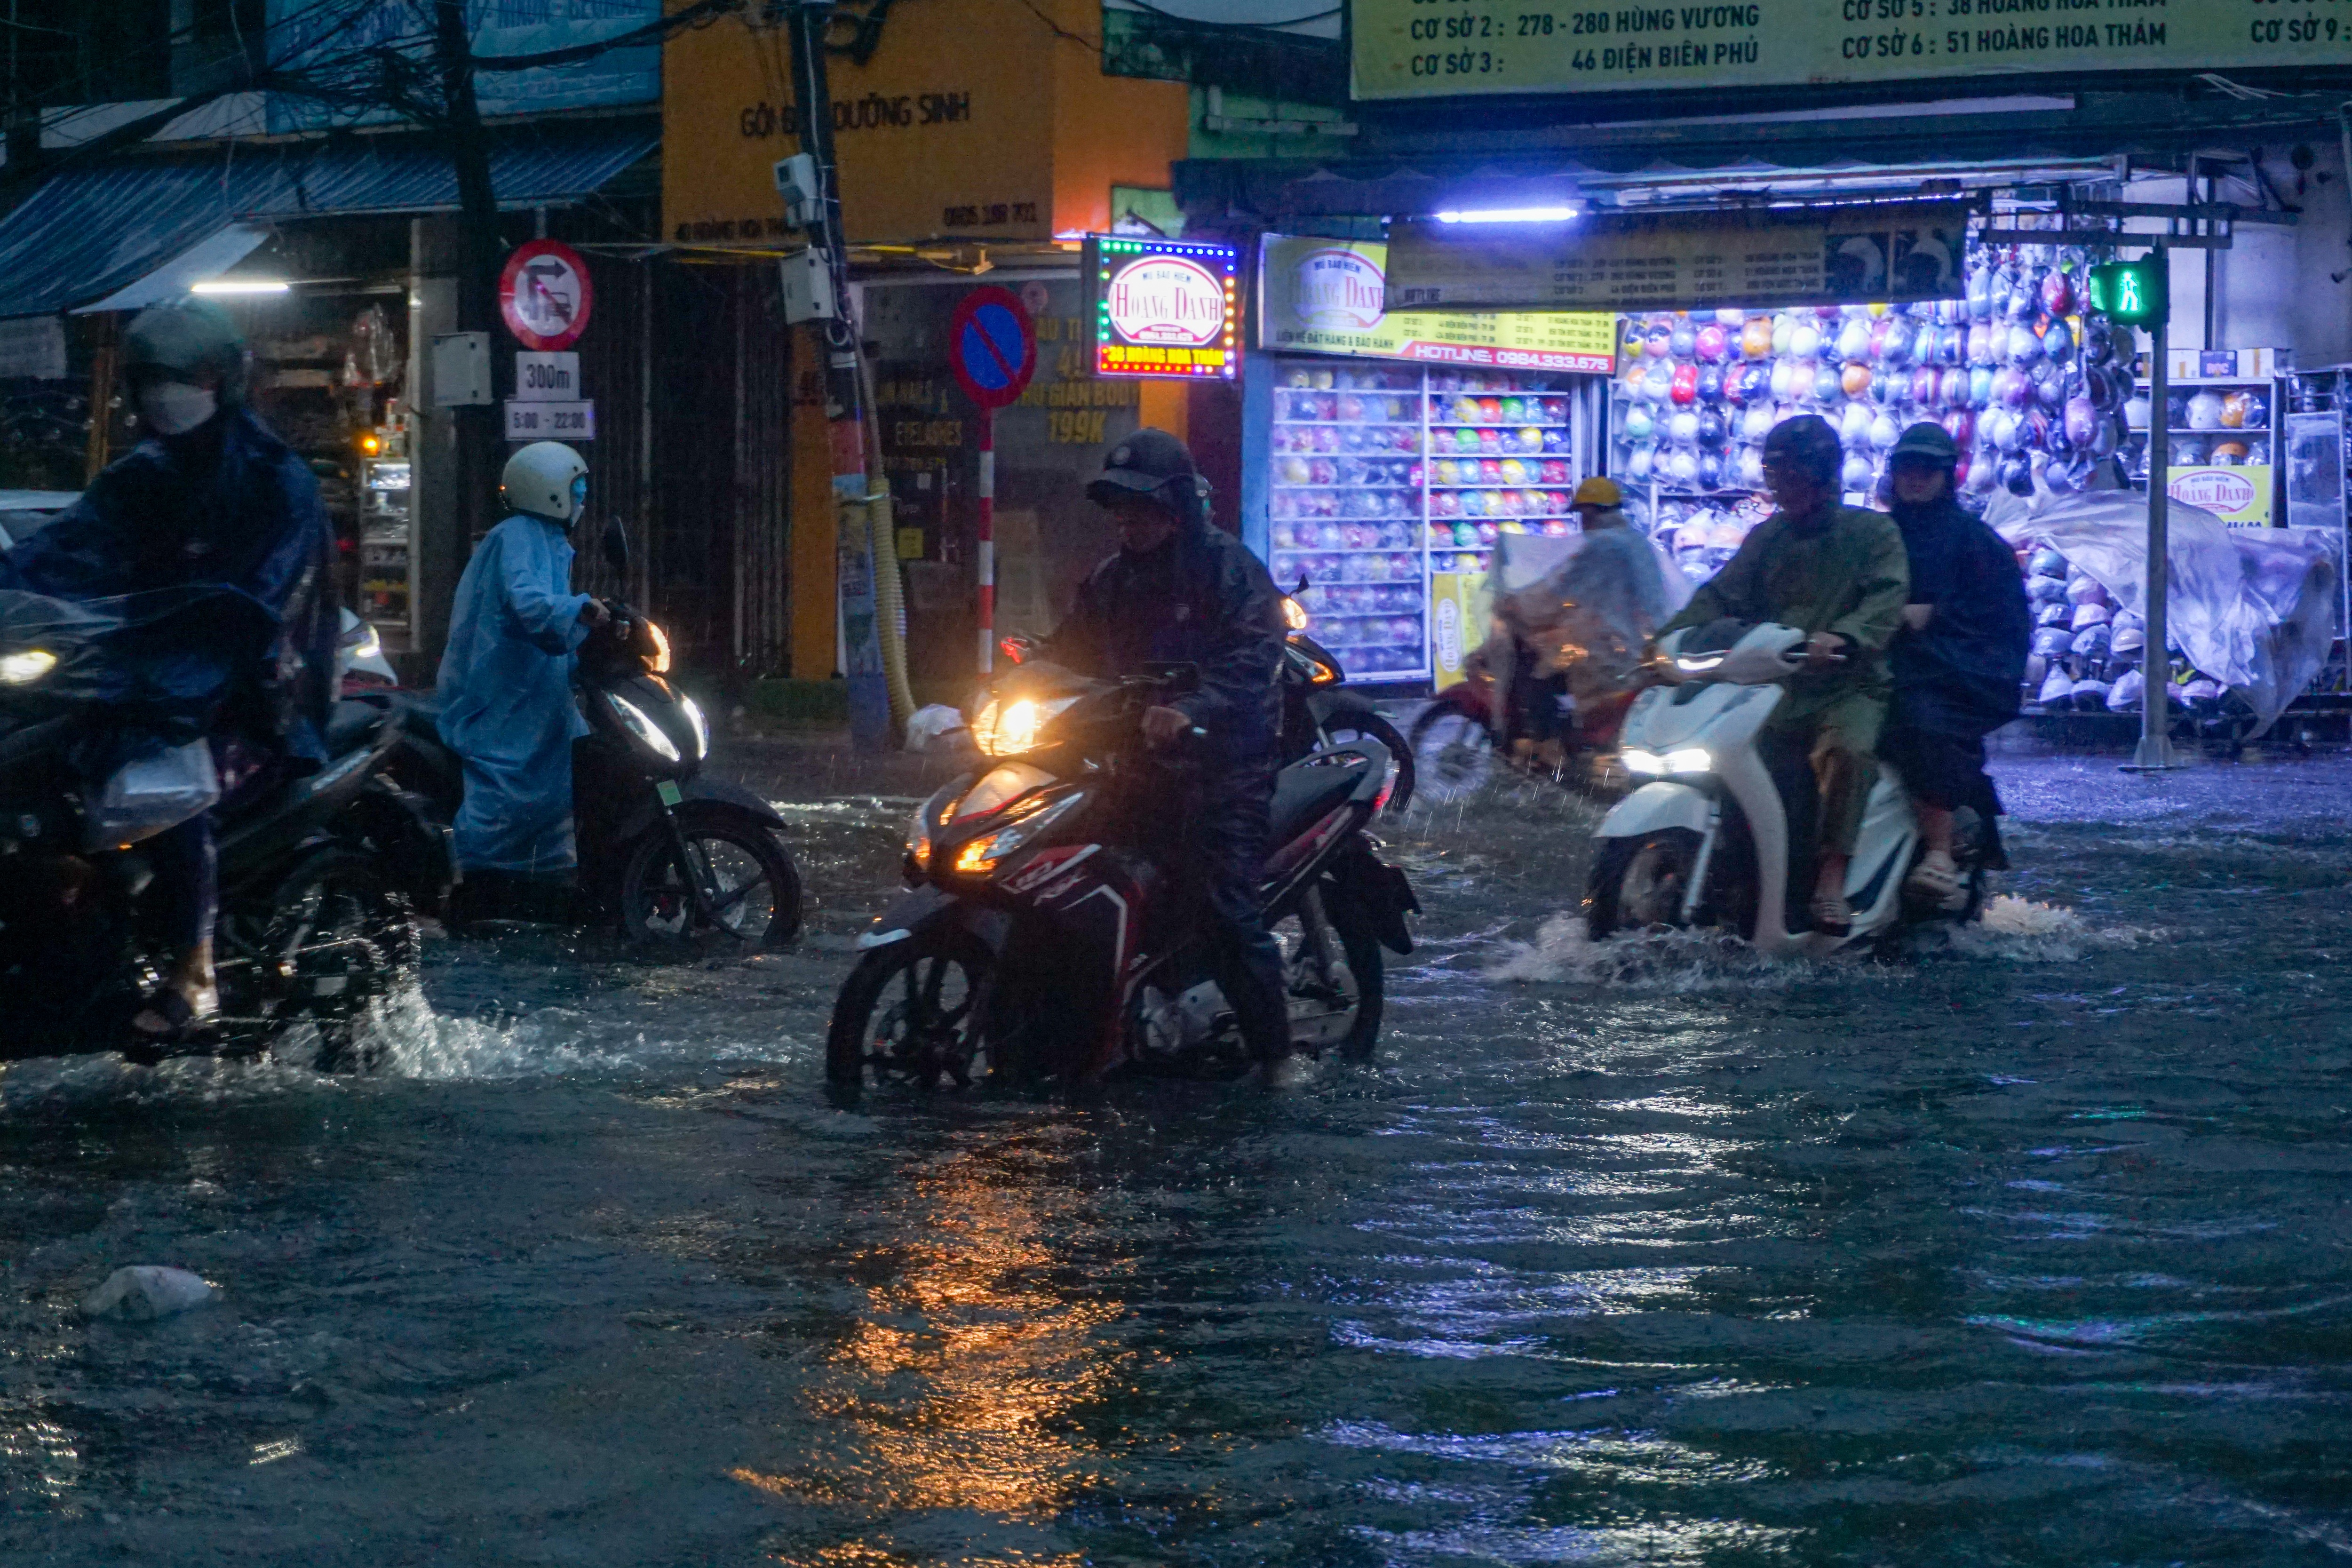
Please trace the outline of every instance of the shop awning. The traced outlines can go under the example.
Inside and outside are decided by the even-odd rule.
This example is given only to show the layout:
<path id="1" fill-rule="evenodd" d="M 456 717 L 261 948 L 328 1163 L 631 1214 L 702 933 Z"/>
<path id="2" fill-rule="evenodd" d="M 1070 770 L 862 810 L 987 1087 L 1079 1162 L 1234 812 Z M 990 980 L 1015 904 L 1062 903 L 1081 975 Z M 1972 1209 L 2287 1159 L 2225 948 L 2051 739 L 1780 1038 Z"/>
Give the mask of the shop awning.
<path id="1" fill-rule="evenodd" d="M 351 144 L 252 147 L 234 143 L 203 161 L 124 163 L 58 174 L 0 221 L 0 319 L 89 307 L 131 308 L 157 291 L 140 286 L 152 276 L 164 294 L 231 265 L 253 245 L 236 246 L 259 225 L 319 216 L 417 214 L 457 209 L 456 175 L 439 148 L 419 142 L 371 136 Z M 658 132 L 638 127 L 561 133 L 540 132 L 503 139 L 492 151 L 490 174 L 501 207 L 559 205 L 591 195 L 657 146 Z"/>

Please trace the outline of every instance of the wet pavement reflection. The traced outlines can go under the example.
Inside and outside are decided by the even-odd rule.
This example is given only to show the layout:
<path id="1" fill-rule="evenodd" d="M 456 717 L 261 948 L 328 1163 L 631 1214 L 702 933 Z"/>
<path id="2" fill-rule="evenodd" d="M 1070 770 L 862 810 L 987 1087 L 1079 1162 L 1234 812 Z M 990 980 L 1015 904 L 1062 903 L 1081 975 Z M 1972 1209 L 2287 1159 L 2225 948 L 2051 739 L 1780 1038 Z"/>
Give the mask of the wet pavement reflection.
<path id="1" fill-rule="evenodd" d="M 1084 1099 L 884 1098 L 843 1113 L 818 1094 L 823 1024 L 854 932 L 889 889 L 901 823 L 940 768 L 777 744 L 737 749 L 735 769 L 784 804 L 816 905 L 803 950 L 701 967 L 648 968 L 600 943 L 546 933 L 429 942 L 421 983 L 382 1019 L 387 1070 L 336 1081 L 282 1068 L 36 1061 L 0 1075 L 0 1556 L 12 1563 L 1054 1564 L 2318 1563 L 2352 1552 L 2352 758 L 2211 766 L 2151 785 L 2099 759 L 2004 761 L 2016 871 L 1990 928 L 1895 963 L 1774 963 L 1697 937 L 1585 943 L 1572 919 L 1594 807 L 1528 785 L 1408 816 L 1386 835 L 1423 892 L 1423 950 L 1393 972 L 1383 1051 L 1273 1100 L 1201 1085 L 1126 1084 Z M 174 1262 L 220 1286 L 215 1304 L 150 1326 L 85 1322 L 73 1303 L 113 1267 Z"/>

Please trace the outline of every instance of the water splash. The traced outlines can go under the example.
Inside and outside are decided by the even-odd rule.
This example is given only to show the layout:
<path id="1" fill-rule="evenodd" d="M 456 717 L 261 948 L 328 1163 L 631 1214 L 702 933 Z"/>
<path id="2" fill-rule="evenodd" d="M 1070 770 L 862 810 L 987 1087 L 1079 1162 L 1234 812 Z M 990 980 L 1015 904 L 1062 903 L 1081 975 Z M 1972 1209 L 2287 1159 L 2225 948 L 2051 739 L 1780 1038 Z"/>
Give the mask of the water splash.
<path id="1" fill-rule="evenodd" d="M 1505 941 L 1501 956 L 1483 972 L 1489 982 L 1599 984 L 1677 994 L 1724 988 L 1779 987 L 1804 973 L 1802 963 L 1769 957 L 1737 938 L 1717 931 L 1668 931 L 1623 933 L 1596 942 L 1590 937 L 1581 914 L 1564 911 L 1547 919 L 1532 942 Z"/>
<path id="2" fill-rule="evenodd" d="M 1953 948 L 1962 953 L 2018 963 L 2075 963 L 2094 951 L 2134 948 L 2168 939 L 2163 928 L 2096 927 L 2073 909 L 2003 894 L 1988 900 L 1978 921 L 1953 931 Z"/>

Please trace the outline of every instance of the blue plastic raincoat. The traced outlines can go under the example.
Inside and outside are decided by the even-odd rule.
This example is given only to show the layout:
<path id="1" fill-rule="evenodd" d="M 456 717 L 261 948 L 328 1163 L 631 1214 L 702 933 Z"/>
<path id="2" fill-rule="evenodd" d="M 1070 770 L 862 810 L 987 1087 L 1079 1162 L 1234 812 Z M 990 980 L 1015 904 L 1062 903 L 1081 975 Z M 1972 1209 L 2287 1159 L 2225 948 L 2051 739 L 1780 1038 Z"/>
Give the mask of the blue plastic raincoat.
<path id="1" fill-rule="evenodd" d="M 486 536 L 465 569 L 456 593 L 449 635 L 438 676 L 442 735 L 463 760 L 466 793 L 455 824 L 456 858 L 464 868 L 548 877 L 566 875 L 577 866 L 572 815 L 572 742 L 589 731 L 571 696 L 572 656 L 589 630 L 579 616 L 592 596 L 569 591 L 573 549 L 561 526 L 533 515 L 511 515 Z"/>

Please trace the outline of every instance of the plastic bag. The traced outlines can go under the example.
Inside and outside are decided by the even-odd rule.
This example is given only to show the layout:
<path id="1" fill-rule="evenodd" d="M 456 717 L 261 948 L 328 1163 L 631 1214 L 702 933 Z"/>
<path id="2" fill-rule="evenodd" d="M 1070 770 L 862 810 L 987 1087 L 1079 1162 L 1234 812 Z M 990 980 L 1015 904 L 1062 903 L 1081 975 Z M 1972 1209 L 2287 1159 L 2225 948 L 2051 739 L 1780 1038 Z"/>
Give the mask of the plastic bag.
<path id="1" fill-rule="evenodd" d="M 951 752 L 969 747 L 971 742 L 962 713 L 953 708 L 939 704 L 932 704 L 918 710 L 908 719 L 906 726 L 905 751 L 922 753 Z"/>
<path id="2" fill-rule="evenodd" d="M 212 808 L 221 797 L 219 779 L 208 742 L 198 740 L 183 745 L 156 748 L 118 768 L 86 806 L 86 848 L 92 850 L 138 842 L 184 823 Z"/>
<path id="3" fill-rule="evenodd" d="M 2200 671 L 2221 681 L 2243 699 L 2257 716 L 2259 735 L 2308 684 L 2324 660 L 2336 617 L 2337 568 L 2321 530 L 2230 528 L 2212 513 L 2175 500 L 2168 509 L 2168 638 Z M 2133 491 L 2100 490 L 2065 495 L 2039 490 L 2029 499 L 1997 491 L 1986 507 L 1985 519 L 2011 545 L 2043 541 L 2092 577 L 2126 611 L 2145 616 L 2147 498 Z"/>

